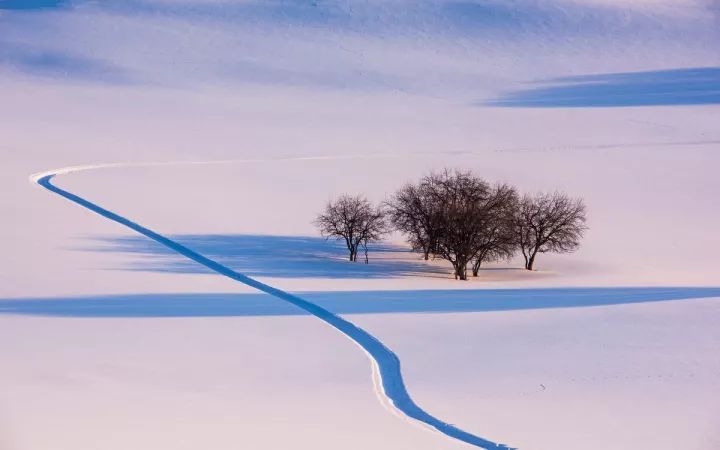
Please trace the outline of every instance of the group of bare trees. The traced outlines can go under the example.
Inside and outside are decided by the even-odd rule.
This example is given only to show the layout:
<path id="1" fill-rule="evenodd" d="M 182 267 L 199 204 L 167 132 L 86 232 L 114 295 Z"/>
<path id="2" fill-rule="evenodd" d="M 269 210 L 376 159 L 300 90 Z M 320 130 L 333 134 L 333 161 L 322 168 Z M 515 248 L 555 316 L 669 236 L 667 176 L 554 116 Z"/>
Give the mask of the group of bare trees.
<path id="1" fill-rule="evenodd" d="M 446 171 L 428 174 L 417 182 L 404 185 L 388 200 L 379 206 L 374 206 L 362 196 L 345 195 L 328 203 L 324 212 L 315 221 L 323 236 L 344 240 L 350 253 L 350 261 L 357 261 L 358 249 L 363 248 L 366 264 L 368 244 L 378 240 L 394 229 L 404 234 L 413 250 L 422 253 L 424 259 L 441 258 L 451 262 L 456 279 L 466 280 L 469 266 L 476 277 L 483 263 L 511 258 L 519 250 L 524 257 L 526 270 L 533 270 L 537 254 L 547 252 L 571 252 L 577 249 L 586 227 L 585 206 L 580 198 L 572 198 L 561 192 L 519 195 L 516 188 L 504 183 L 492 185 L 469 171 Z"/>

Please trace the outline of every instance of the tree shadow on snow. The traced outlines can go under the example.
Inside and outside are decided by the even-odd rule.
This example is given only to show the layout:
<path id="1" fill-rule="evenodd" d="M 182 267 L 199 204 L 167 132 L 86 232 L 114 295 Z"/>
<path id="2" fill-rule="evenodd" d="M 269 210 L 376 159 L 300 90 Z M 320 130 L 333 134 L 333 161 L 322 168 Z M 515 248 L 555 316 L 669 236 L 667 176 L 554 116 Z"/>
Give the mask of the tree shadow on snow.
<path id="1" fill-rule="evenodd" d="M 370 263 L 365 265 L 360 254 L 356 263 L 347 262 L 347 250 L 344 243 L 317 237 L 294 236 L 197 234 L 199 235 L 174 235 L 169 238 L 184 245 L 201 254 L 248 276 L 295 278 L 396 278 L 420 273 L 449 275 L 450 271 L 421 261 L 419 255 L 413 254 L 405 247 L 381 243 L 370 245 Z M 132 254 L 141 257 L 119 270 L 179 273 L 214 273 L 208 269 L 165 247 L 144 237 L 127 236 L 94 239 L 99 244 L 80 249 L 85 250 Z"/>

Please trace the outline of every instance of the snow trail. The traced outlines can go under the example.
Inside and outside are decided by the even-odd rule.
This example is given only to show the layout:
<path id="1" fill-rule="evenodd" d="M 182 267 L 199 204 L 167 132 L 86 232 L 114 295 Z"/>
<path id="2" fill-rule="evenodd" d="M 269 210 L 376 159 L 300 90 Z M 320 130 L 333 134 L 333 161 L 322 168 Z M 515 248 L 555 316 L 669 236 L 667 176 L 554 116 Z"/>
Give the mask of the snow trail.
<path id="1" fill-rule="evenodd" d="M 259 290 L 301 308 L 339 331 L 359 346 L 369 357 L 373 371 L 373 383 L 383 406 L 395 413 L 400 412 L 407 418 L 412 419 L 450 438 L 481 448 L 489 450 L 510 449 L 506 445 L 500 444 L 462 430 L 431 415 L 416 404 L 409 395 L 402 377 L 400 361 L 396 354 L 371 334 L 350 322 L 315 304 L 290 293 L 261 282 L 234 270 L 200 254 L 181 244 L 70 192 L 56 186 L 51 182 L 54 176 L 83 170 L 134 165 L 145 165 L 134 163 L 125 164 L 119 163 L 70 167 L 31 175 L 30 180 L 48 190 L 104 217 L 127 227 L 212 270 L 217 273 Z M 150 163 L 146 165 L 168 164 L 173 163 Z"/>

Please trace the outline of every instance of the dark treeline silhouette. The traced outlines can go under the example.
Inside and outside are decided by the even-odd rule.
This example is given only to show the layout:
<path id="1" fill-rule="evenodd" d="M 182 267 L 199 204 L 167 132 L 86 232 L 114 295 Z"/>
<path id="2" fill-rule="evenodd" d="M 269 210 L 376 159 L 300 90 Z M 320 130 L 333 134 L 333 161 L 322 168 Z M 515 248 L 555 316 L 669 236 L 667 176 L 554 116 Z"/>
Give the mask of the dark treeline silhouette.
<path id="1" fill-rule="evenodd" d="M 363 248 L 368 263 L 368 244 L 379 240 L 394 228 L 405 235 L 413 250 L 421 253 L 424 259 L 439 258 L 449 261 L 453 268 L 456 279 L 467 280 L 468 266 L 476 277 L 483 263 L 512 258 L 519 249 L 524 258 L 526 270 L 533 270 L 538 252 L 575 252 L 586 228 L 585 206 L 581 198 L 572 198 L 561 192 L 519 195 L 516 188 L 506 183 L 492 184 L 468 171 L 446 170 L 425 175 L 417 182 L 404 185 L 380 206 L 374 207 L 364 197 L 344 195 L 328 203 L 325 210 L 315 221 L 323 236 L 345 240 L 350 254 L 350 261 L 357 261 L 358 249 Z"/>

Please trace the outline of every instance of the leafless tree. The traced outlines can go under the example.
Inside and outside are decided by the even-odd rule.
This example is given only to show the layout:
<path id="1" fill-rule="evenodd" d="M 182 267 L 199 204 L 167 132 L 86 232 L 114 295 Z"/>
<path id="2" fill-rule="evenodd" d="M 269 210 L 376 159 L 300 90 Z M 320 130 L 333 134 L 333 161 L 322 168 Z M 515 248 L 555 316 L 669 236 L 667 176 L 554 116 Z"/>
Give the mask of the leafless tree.
<path id="1" fill-rule="evenodd" d="M 496 261 L 502 259 L 510 259 L 515 252 L 516 242 L 513 230 L 513 220 L 518 203 L 518 196 L 515 188 L 507 184 L 497 184 L 491 188 L 487 196 L 483 199 L 478 212 L 481 220 L 481 227 L 475 255 L 472 267 L 473 276 L 477 276 L 482 263 Z"/>
<path id="2" fill-rule="evenodd" d="M 323 213 L 319 214 L 314 223 L 319 228 L 321 233 L 326 239 L 333 238 L 345 241 L 349 254 L 349 260 L 353 262 L 357 261 L 358 250 L 362 247 L 365 254 L 365 263 L 368 263 L 368 244 L 380 240 L 387 231 L 384 210 L 375 207 L 362 195 L 353 196 L 345 194 L 333 201 L 328 202 Z"/>
<path id="3" fill-rule="evenodd" d="M 453 266 L 455 279 L 467 280 L 467 267 L 476 255 L 478 250 L 484 221 L 482 211 L 485 202 L 491 190 L 490 186 L 486 181 L 474 176 L 470 172 L 446 170 L 440 173 L 431 174 L 425 177 L 423 182 L 430 187 L 430 196 L 437 209 L 437 222 L 439 231 L 435 251 L 438 256 L 449 261 Z"/>
<path id="4" fill-rule="evenodd" d="M 490 185 L 484 180 L 468 172 L 446 170 L 439 173 L 432 173 L 424 177 L 416 184 L 408 184 L 402 187 L 387 203 L 391 223 L 407 236 L 414 250 L 422 251 L 426 260 L 431 255 L 447 260 L 452 264 L 456 279 L 467 280 L 467 265 L 472 263 L 473 274 L 477 275 L 482 262 L 511 256 L 514 251 L 514 236 L 512 232 L 513 213 L 518 201 L 516 190 L 507 184 Z"/>
<path id="5" fill-rule="evenodd" d="M 553 252 L 565 253 L 575 251 L 579 246 L 581 238 L 587 229 L 586 222 L 586 206 L 581 198 L 572 198 L 561 192 L 555 192 L 551 194 L 541 193 L 533 196 L 525 194 L 519 203 L 514 219 L 514 232 L 517 243 L 525 259 L 525 269 L 533 270 L 535 259 L 538 253 Z"/>
<path id="6" fill-rule="evenodd" d="M 430 256 L 435 250 L 440 229 L 438 221 L 439 213 L 435 200 L 435 196 L 432 195 L 434 177 L 425 177 L 422 181 L 416 184 L 408 183 L 398 190 L 386 203 L 390 223 L 398 230 L 406 235 L 409 243 L 414 251 L 422 252 L 424 260 L 428 260 Z"/>

